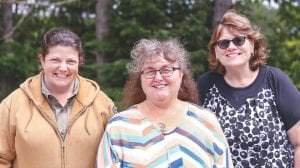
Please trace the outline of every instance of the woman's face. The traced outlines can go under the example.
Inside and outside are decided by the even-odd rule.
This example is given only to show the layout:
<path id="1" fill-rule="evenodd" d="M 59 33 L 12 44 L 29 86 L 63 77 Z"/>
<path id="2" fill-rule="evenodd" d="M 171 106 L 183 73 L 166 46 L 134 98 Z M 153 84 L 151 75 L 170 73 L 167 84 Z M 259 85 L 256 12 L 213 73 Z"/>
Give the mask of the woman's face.
<path id="1" fill-rule="evenodd" d="M 50 48 L 49 47 L 49 51 L 47 55 L 43 57 L 41 56 L 39 57 L 43 68 L 45 82 L 47 86 L 50 91 L 65 91 L 73 88 L 74 81 L 78 73 L 79 65 L 79 54 L 77 50 L 69 46 L 55 46 Z"/>
<path id="2" fill-rule="evenodd" d="M 223 48 L 220 48 L 216 43 L 215 49 L 216 57 L 220 62 L 227 70 L 233 68 L 245 68 L 245 67 L 249 68 L 249 61 L 254 51 L 254 48 L 252 43 L 246 36 L 242 34 L 233 34 L 225 27 L 222 31 L 220 38 L 218 40 L 219 44 L 223 46 Z M 226 43 L 228 44 L 228 41 L 224 43 L 224 41 L 220 43 L 220 40 L 232 40 L 227 47 Z M 245 40 L 244 42 L 243 44 L 243 40 Z M 236 44 L 233 43 L 235 42 Z"/>
<path id="3" fill-rule="evenodd" d="M 141 85 L 144 92 L 146 96 L 146 100 L 153 102 L 155 104 L 162 104 L 167 103 L 173 100 L 177 99 L 178 93 L 181 85 L 183 74 L 181 70 L 179 69 L 175 69 L 179 67 L 178 63 L 171 63 L 168 61 L 162 56 L 158 55 L 159 56 L 154 56 L 148 59 L 144 64 L 142 69 L 143 73 L 142 75 L 141 73 Z M 149 73 L 153 73 L 154 71 L 154 74 L 152 78 L 149 77 Z M 148 73 L 148 77 L 147 75 L 146 73 Z M 167 73 L 170 72 L 172 73 Z"/>

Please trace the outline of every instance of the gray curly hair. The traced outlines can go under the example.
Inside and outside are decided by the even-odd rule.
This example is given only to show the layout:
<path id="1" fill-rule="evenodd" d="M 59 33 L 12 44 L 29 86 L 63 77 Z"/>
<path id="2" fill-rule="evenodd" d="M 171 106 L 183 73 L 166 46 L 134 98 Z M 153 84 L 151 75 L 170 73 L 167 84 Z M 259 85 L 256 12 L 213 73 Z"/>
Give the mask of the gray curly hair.
<path id="1" fill-rule="evenodd" d="M 187 70 L 190 65 L 189 64 L 189 56 L 188 52 L 184 49 L 183 45 L 176 39 L 171 39 L 163 41 L 159 41 L 155 39 L 140 39 L 134 46 L 131 52 L 132 62 L 127 65 L 127 69 L 130 74 L 140 72 L 142 69 L 143 64 L 144 66 L 145 61 L 154 56 L 161 55 L 163 55 L 166 60 L 172 62 L 172 63 L 177 61 L 179 63 L 179 67 L 182 69 Z"/>
<path id="2" fill-rule="evenodd" d="M 190 65 L 188 52 L 184 48 L 182 44 L 176 39 L 172 39 L 163 41 L 159 41 L 155 39 L 140 39 L 134 46 L 131 52 L 132 62 L 127 65 L 127 68 L 130 76 L 124 88 L 123 95 L 124 96 L 122 102 L 125 107 L 131 106 L 142 102 L 147 98 L 142 88 L 141 83 L 141 73 L 144 63 L 152 57 L 158 56 L 162 56 L 168 61 L 172 63 L 177 62 L 183 73 L 182 83 L 179 90 L 178 97 L 181 100 L 191 102 L 195 104 L 199 103 L 198 96 L 198 92 L 196 86 L 189 69 Z"/>

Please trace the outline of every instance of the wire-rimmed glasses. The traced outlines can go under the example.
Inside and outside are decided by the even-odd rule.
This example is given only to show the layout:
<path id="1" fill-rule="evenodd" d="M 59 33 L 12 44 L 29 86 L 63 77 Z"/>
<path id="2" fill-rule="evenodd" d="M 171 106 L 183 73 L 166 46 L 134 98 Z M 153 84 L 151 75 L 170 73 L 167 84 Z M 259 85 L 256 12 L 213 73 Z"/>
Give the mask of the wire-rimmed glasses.
<path id="1" fill-rule="evenodd" d="M 175 70 L 179 70 L 182 68 L 176 67 L 163 67 L 158 70 L 152 69 L 148 69 L 144 70 L 141 72 L 146 79 L 150 79 L 154 78 L 157 72 L 159 72 L 161 76 L 166 77 L 168 77 L 172 75 Z"/>

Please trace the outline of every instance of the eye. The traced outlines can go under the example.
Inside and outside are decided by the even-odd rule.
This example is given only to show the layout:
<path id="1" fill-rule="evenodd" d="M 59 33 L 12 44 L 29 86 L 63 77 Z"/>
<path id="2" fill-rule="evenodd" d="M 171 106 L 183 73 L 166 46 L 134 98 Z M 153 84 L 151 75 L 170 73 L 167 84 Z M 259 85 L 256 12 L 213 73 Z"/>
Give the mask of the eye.
<path id="1" fill-rule="evenodd" d="M 75 60 L 68 60 L 67 63 L 69 65 L 76 65 L 77 63 L 77 61 Z"/>
<path id="2" fill-rule="evenodd" d="M 61 62 L 60 59 L 56 58 L 53 58 L 49 60 L 51 63 L 60 63 Z"/>
<path id="3" fill-rule="evenodd" d="M 143 73 L 147 75 L 152 74 L 156 73 L 155 72 L 155 70 L 144 70 Z"/>
<path id="4" fill-rule="evenodd" d="M 244 37 L 237 37 L 232 40 L 232 41 L 235 45 L 240 46 L 244 44 L 245 40 L 246 37 L 242 36 Z"/>
<path id="5" fill-rule="evenodd" d="M 223 40 L 218 41 L 218 43 L 217 43 L 219 47 L 223 49 L 228 47 L 230 42 L 230 40 L 225 39 Z"/>
<path id="6" fill-rule="evenodd" d="M 168 74 L 173 71 L 173 68 L 171 67 L 163 67 L 162 69 L 161 67 L 161 71 L 160 69 L 161 73 L 166 74 Z"/>

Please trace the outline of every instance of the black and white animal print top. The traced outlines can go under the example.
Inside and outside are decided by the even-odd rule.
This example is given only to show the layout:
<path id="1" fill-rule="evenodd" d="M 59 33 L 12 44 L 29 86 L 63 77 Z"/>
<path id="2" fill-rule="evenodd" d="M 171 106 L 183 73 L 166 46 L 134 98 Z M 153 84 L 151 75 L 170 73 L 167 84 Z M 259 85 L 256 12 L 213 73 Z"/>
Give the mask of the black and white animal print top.
<path id="1" fill-rule="evenodd" d="M 277 68 L 266 66 L 262 66 L 256 79 L 251 85 L 243 88 L 235 88 L 228 85 L 225 81 L 222 75 L 217 74 L 210 71 L 205 73 L 198 78 L 198 85 L 199 93 L 203 106 L 215 112 L 230 146 L 233 160 L 235 168 L 245 168 L 249 167 L 262 168 L 293 168 L 294 162 L 294 148 L 290 143 L 287 136 L 287 132 L 300 118 L 300 93 L 286 74 Z"/>

